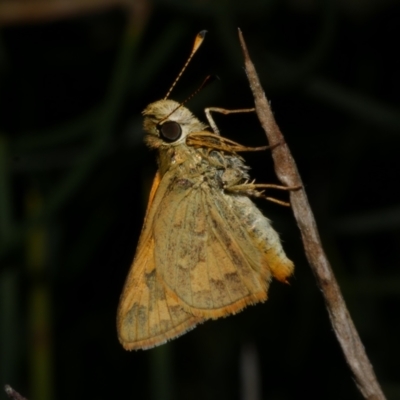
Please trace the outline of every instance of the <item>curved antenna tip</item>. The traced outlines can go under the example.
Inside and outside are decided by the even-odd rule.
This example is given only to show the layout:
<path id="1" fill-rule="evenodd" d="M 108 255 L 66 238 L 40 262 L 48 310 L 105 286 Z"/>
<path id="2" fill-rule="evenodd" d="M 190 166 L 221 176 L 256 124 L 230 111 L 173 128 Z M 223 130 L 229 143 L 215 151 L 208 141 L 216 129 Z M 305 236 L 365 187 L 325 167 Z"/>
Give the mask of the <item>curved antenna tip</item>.
<path id="1" fill-rule="evenodd" d="M 205 30 L 201 30 L 196 36 L 191 53 L 189 57 L 183 67 L 164 98 L 164 100 L 168 98 L 176 84 L 185 70 L 194 55 L 203 42 L 206 34 L 208 32 Z"/>
<path id="2" fill-rule="evenodd" d="M 192 52 L 192 54 L 194 54 L 200 46 L 204 40 L 205 36 L 207 32 L 207 30 L 201 30 L 196 36 L 193 47 Z"/>
<path id="3" fill-rule="evenodd" d="M 199 36 L 202 38 L 204 38 L 208 31 L 207 30 L 203 30 L 199 32 L 198 35 Z"/>

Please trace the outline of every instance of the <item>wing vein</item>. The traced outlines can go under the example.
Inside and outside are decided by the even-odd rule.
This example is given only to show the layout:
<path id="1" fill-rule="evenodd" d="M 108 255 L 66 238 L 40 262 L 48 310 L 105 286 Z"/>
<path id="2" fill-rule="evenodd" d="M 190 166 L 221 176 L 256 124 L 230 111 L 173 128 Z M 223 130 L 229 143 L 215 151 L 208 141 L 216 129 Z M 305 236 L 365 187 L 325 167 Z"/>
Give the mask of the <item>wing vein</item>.
<path id="1" fill-rule="evenodd" d="M 228 250 L 221 237 L 217 230 L 212 226 L 213 231 L 215 235 L 218 239 L 221 244 L 221 247 L 225 253 L 231 261 L 233 265 L 236 265 L 234 259 L 233 255 Z M 213 215 L 214 219 L 218 225 L 222 225 L 220 221 L 223 217 L 222 218 L 223 213 L 221 212 L 221 208 L 217 201 L 215 201 L 215 205 L 218 210 L 217 216 L 211 207 L 210 210 L 211 210 L 210 214 Z M 252 271 L 254 271 L 251 265 L 247 260 L 247 258 L 243 252 L 242 248 L 241 248 L 240 244 L 236 244 L 235 247 L 236 251 L 240 254 L 241 260 L 247 264 Z M 242 273 L 238 267 L 239 275 L 243 284 L 246 288 L 249 293 L 253 292 L 248 285 Z M 226 232 L 230 235 L 234 230 L 229 220 L 229 218 L 225 218 L 225 219 L 229 226 Z M 231 212 L 230 215 L 237 220 L 237 215 L 233 212 Z M 235 225 L 240 227 L 242 222 L 238 221 Z"/>
<path id="2" fill-rule="evenodd" d="M 178 277 L 177 270 L 177 264 L 178 260 L 177 259 L 180 254 L 178 249 L 181 249 L 183 236 L 182 234 L 179 234 L 177 239 L 176 244 L 174 251 L 173 266 L 171 266 L 175 269 L 174 282 L 174 288 L 178 287 L 177 286 L 177 281 Z M 171 222 L 172 224 L 175 219 L 175 217 L 177 212 L 180 208 L 180 204 L 192 193 L 193 188 L 191 188 L 187 190 L 187 192 L 182 197 L 176 207 L 174 211 L 173 215 L 171 215 Z M 190 202 L 186 201 L 185 203 L 184 214 L 184 219 L 183 226 L 180 231 L 185 230 L 183 229 L 186 225 L 187 213 L 188 206 Z M 179 296 L 180 300 L 182 299 Z"/>
<path id="3" fill-rule="evenodd" d="M 205 233 L 204 244 L 206 247 L 205 255 L 206 259 L 206 265 L 207 277 L 210 290 L 211 300 L 213 309 L 215 307 L 215 303 L 213 293 L 213 291 L 211 287 L 211 281 L 209 271 L 209 257 L 207 249 L 208 241 L 209 238 L 207 229 L 205 229 Z M 206 196 L 203 190 L 202 189 L 201 195 L 202 199 L 201 200 L 201 207 L 203 215 L 205 220 L 207 220 L 207 213 L 205 207 L 206 200 Z"/>
<path id="4" fill-rule="evenodd" d="M 218 234 L 211 220 L 209 223 L 215 237 L 218 241 L 220 244 L 221 248 L 231 261 L 233 264 L 233 261 L 222 240 Z M 215 264 L 216 264 L 218 269 L 220 273 L 221 278 L 223 278 L 223 273 L 219 263 L 218 257 L 215 253 L 212 246 L 210 246 L 211 252 L 213 252 L 215 257 L 211 257 L 217 261 Z M 226 289 L 231 303 L 233 302 L 232 297 L 232 295 L 229 289 L 228 285 L 224 285 Z M 207 215 L 212 218 L 212 207 L 207 203 L 210 212 Z M 216 223 L 218 224 L 217 220 Z"/>

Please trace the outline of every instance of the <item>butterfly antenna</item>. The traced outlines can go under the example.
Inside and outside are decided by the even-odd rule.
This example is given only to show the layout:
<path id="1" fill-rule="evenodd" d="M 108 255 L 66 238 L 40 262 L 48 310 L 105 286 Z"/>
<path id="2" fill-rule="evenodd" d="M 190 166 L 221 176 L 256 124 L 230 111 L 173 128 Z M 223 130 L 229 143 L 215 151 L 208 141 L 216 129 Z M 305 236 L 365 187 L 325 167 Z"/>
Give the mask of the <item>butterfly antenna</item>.
<path id="1" fill-rule="evenodd" d="M 204 87 L 208 86 L 209 84 L 213 82 L 217 79 L 219 79 L 218 76 L 214 75 L 208 75 L 197 89 L 184 100 L 180 105 L 181 106 L 183 106 L 185 104 L 201 91 Z"/>
<path id="2" fill-rule="evenodd" d="M 190 100 L 197 94 L 206 86 L 214 81 L 214 80 L 219 79 L 218 76 L 214 75 L 208 75 L 204 80 L 200 86 L 182 102 L 158 123 L 160 124 L 166 120 L 174 113 L 185 104 Z"/>
<path id="3" fill-rule="evenodd" d="M 188 59 L 184 65 L 182 69 L 175 80 L 164 98 L 164 100 L 168 99 L 168 98 L 175 86 L 178 81 L 187 67 L 194 55 L 197 51 L 201 45 L 204 39 L 207 32 L 206 30 L 202 30 L 202 31 L 198 33 L 195 39 L 191 54 L 190 55 Z"/>

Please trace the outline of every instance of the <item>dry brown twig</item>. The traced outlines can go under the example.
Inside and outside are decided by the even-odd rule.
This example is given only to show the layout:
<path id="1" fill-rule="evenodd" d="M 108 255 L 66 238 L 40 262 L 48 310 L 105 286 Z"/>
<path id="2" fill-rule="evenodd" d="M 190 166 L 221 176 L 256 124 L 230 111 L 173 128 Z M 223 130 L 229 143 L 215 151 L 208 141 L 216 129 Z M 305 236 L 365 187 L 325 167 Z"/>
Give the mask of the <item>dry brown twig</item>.
<path id="1" fill-rule="evenodd" d="M 340 344 L 347 362 L 352 371 L 358 388 L 366 400 L 383 400 L 385 397 L 379 384 L 360 338 L 348 311 L 339 287 L 327 258 L 324 252 L 314 218 L 304 189 L 290 191 L 290 199 L 294 215 L 301 233 L 306 256 L 319 286 L 323 294 L 333 329 Z M 285 185 L 291 187 L 303 185 L 295 163 L 282 134 L 274 118 L 267 99 L 260 83 L 257 73 L 249 55 L 242 33 L 239 28 L 239 36 L 245 60 L 245 68 L 252 92 L 254 97 L 256 112 L 262 126 L 265 131 L 270 144 L 281 143 L 272 150 L 272 156 L 274 161 L 275 171 L 280 181 Z"/>
<path id="2" fill-rule="evenodd" d="M 9 398 L 15 400 L 27 400 L 26 398 L 21 395 L 10 386 L 9 385 L 5 385 L 4 389 Z"/>

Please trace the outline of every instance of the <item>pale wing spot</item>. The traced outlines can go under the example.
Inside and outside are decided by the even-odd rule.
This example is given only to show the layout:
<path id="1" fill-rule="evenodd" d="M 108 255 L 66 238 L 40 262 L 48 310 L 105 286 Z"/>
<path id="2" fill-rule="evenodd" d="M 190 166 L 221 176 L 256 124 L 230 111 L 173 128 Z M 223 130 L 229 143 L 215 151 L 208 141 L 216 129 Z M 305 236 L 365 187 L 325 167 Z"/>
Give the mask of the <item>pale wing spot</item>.
<path id="1" fill-rule="evenodd" d="M 192 291 L 192 299 L 191 306 L 198 308 L 213 308 L 213 298 L 211 292 L 209 279 L 208 272 L 208 265 L 204 262 L 198 262 L 195 268 L 190 271 L 190 276 Z"/>

